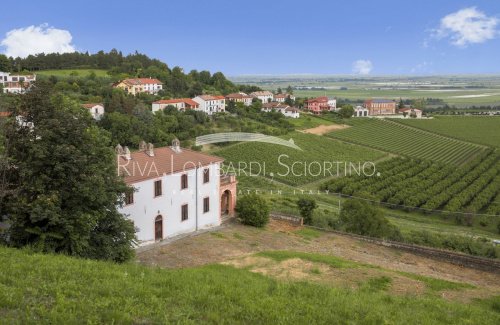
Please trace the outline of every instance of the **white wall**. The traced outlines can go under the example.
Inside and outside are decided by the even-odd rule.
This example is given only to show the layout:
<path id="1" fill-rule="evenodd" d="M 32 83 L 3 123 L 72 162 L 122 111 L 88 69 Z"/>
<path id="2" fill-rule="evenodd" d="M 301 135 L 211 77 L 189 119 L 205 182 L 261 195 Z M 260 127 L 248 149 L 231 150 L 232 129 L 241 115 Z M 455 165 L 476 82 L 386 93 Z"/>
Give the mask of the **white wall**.
<path id="1" fill-rule="evenodd" d="M 134 195 L 134 203 L 120 208 L 120 212 L 128 215 L 138 229 L 137 237 L 143 244 L 153 242 L 155 238 L 155 218 L 160 214 L 163 218 L 163 234 L 164 238 L 220 225 L 220 200 L 219 195 L 220 181 L 219 174 L 220 164 L 215 164 L 210 166 L 198 168 L 198 176 L 196 181 L 196 169 L 188 170 L 188 189 L 181 190 L 181 173 L 163 176 L 156 179 L 151 179 L 133 184 L 136 191 Z M 154 181 L 162 179 L 162 196 L 154 198 Z M 182 204 L 188 204 L 188 220 L 181 221 L 181 208 Z M 203 214 L 203 200 L 206 196 L 210 198 L 210 211 Z M 203 168 L 210 168 L 210 182 L 203 184 Z M 196 192 L 196 183 L 199 187 Z"/>

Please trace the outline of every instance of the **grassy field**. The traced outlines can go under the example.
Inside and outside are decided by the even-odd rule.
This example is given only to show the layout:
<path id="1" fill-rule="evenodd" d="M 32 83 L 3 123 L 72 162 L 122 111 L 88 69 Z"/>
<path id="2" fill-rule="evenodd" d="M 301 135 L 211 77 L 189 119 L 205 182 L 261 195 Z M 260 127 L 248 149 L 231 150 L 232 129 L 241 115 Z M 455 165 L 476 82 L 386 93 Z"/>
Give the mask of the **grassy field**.
<path id="1" fill-rule="evenodd" d="M 280 181 L 290 185 L 300 185 L 323 179 L 332 175 L 337 175 L 337 165 L 342 173 L 344 162 L 356 164 L 379 159 L 385 155 L 381 152 L 358 146 L 347 144 L 317 135 L 305 134 L 298 132 L 294 132 L 282 138 L 292 139 L 301 150 L 273 144 L 251 142 L 235 144 L 215 152 L 215 154 L 226 158 L 226 164 L 232 163 L 236 169 L 244 170 L 249 174 L 261 174 Z"/>
<path id="2" fill-rule="evenodd" d="M 38 75 L 49 76 L 54 75 L 52 76 L 63 77 L 75 76 L 80 77 L 85 77 L 92 73 L 93 72 L 99 77 L 108 77 L 107 72 L 107 70 L 99 69 L 62 69 L 60 70 L 45 70 L 37 71 L 36 74 Z"/>
<path id="3" fill-rule="evenodd" d="M 295 119 L 290 119 L 288 120 L 295 128 L 300 130 L 305 129 L 313 128 L 318 126 L 321 125 L 329 125 L 333 124 L 333 122 L 326 119 L 317 117 L 313 115 L 303 114 L 301 114 L 299 118 Z"/>
<path id="4" fill-rule="evenodd" d="M 439 134 L 467 141 L 495 147 L 500 147 L 500 117 L 459 116 L 439 116 L 432 119 L 399 119 L 395 121 L 418 128 L 430 131 Z"/>
<path id="5" fill-rule="evenodd" d="M 392 295 L 387 291 L 393 281 L 390 275 L 366 280 L 357 290 L 318 284 L 312 282 L 282 281 L 230 266 L 214 265 L 197 268 L 173 270 L 146 267 L 134 264 L 122 265 L 75 259 L 62 256 L 41 255 L 0 247 L 0 310 L 2 323 L 17 324 L 47 324 L 114 323 L 127 324 L 150 323 L 243 323 L 278 324 L 301 323 L 438 323 L 456 324 L 467 323 L 498 324 L 500 317 L 497 298 L 474 301 L 468 304 L 445 300 L 439 296 L 440 290 L 463 290 L 472 286 L 420 276 L 418 281 L 427 286 L 427 293 L 420 296 L 408 295 L 404 296 Z M 335 257 L 300 253 L 298 257 L 292 252 L 269 252 L 266 257 L 281 260 L 299 257 L 335 269 L 352 268 L 357 269 L 365 267 Z M 400 273 L 404 278 L 413 276 Z"/>
<path id="6" fill-rule="evenodd" d="M 349 122 L 353 127 L 346 129 L 332 132 L 327 135 L 337 139 L 359 144 L 397 154 L 424 159 L 428 159 L 456 165 L 462 164 L 468 161 L 484 150 L 484 148 L 477 145 L 437 135 L 401 124 L 390 121 L 377 119 L 354 119 Z"/>

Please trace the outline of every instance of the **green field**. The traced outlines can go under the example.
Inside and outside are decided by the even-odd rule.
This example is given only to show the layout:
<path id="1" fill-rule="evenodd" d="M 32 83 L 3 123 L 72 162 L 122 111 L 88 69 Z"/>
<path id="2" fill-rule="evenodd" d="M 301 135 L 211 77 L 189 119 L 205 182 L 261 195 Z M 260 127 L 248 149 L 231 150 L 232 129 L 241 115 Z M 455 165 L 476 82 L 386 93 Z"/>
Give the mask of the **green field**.
<path id="1" fill-rule="evenodd" d="M 337 164 L 342 172 L 345 163 L 361 164 L 379 159 L 385 155 L 381 152 L 367 148 L 355 146 L 330 139 L 322 136 L 293 132 L 282 138 L 292 139 L 301 150 L 273 144 L 251 142 L 235 144 L 215 152 L 215 154 L 224 157 L 227 164 L 232 163 L 234 168 L 240 169 L 240 175 L 244 169 L 248 175 L 251 173 L 264 175 L 290 185 L 300 185 L 337 175 Z M 252 161 L 255 168 L 250 169 Z M 245 163 L 238 166 L 239 162 Z"/>
<path id="2" fill-rule="evenodd" d="M 472 116 L 441 116 L 431 119 L 399 119 L 394 121 L 403 123 L 410 126 L 430 131 L 439 134 L 467 141 L 490 146 L 500 147 L 500 117 Z"/>
<path id="3" fill-rule="evenodd" d="M 44 70 L 36 71 L 37 76 L 38 75 L 49 76 L 54 75 L 52 76 L 63 77 L 75 76 L 78 77 L 85 77 L 89 75 L 93 72 L 99 77 L 109 77 L 108 73 L 107 75 L 107 70 L 97 69 L 62 69 L 60 70 Z"/>
<path id="4" fill-rule="evenodd" d="M 460 165 L 472 159 L 485 149 L 481 146 L 437 135 L 432 133 L 391 121 L 379 119 L 354 119 L 348 123 L 354 125 L 350 128 L 332 132 L 327 135 L 330 137 L 402 155 Z"/>
<path id="5" fill-rule="evenodd" d="M 146 267 L 135 264 L 120 265 L 58 256 L 35 254 L 24 251 L 0 247 L 0 307 L 1 323 L 12 324 L 94 324 L 105 323 L 128 324 L 177 323 L 248 324 L 385 323 L 441 323 L 454 324 L 467 323 L 498 324 L 500 317 L 498 309 L 498 298 L 494 297 L 466 304 L 441 298 L 441 291 L 447 290 L 458 291 L 470 289 L 471 285 L 446 281 L 411 274 L 380 270 L 385 276 L 366 280 L 359 285 L 359 289 L 350 289 L 309 282 L 281 281 L 245 270 L 228 266 L 216 265 L 188 269 L 170 270 Z M 298 258 L 336 269 L 361 269 L 370 267 L 331 256 L 289 252 L 265 252 L 260 255 L 278 261 L 294 258 Z M 391 285 L 392 277 L 407 278 L 419 281 L 427 290 L 423 295 L 393 295 L 387 291 Z"/>
<path id="6" fill-rule="evenodd" d="M 295 128 L 300 130 L 305 129 L 313 128 L 322 125 L 329 125 L 333 124 L 333 122 L 326 119 L 322 118 L 312 115 L 302 113 L 299 118 L 295 119 L 288 119 L 288 120 Z"/>

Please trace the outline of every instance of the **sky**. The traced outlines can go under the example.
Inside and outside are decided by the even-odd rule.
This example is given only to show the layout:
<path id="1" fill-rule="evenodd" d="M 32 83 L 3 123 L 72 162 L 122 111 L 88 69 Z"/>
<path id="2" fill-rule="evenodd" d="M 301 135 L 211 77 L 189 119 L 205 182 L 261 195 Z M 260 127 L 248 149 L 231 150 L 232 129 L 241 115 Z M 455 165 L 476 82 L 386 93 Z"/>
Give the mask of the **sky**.
<path id="1" fill-rule="evenodd" d="M 60 0 L 46 1 L 24 0 L 3 2 L 0 14 L 0 53 L 16 56 L 24 56 L 41 52 L 106 51 L 116 48 L 125 54 L 137 51 L 166 62 L 170 67 L 179 66 L 188 71 L 192 69 L 218 71 L 230 76 L 248 75 L 310 74 L 399 75 L 486 74 L 500 74 L 500 0 L 467 1 L 457 0 L 435 0 L 405 1 L 398 0 L 300 1 L 268 0 L 240 1 L 236 0 L 128 1 Z"/>

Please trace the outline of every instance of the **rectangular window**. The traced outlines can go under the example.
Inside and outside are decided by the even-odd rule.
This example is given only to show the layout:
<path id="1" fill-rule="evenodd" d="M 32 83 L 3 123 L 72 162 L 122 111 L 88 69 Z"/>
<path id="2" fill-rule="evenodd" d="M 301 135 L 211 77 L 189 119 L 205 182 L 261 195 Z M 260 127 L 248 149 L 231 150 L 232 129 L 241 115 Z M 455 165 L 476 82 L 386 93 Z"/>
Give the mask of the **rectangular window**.
<path id="1" fill-rule="evenodd" d="M 204 213 L 205 213 L 209 212 L 210 208 L 210 202 L 209 197 L 205 197 L 207 198 L 204 198 L 203 203 L 203 209 Z"/>
<path id="2" fill-rule="evenodd" d="M 125 196 L 125 205 L 129 205 L 134 203 L 134 193 L 132 192 L 128 193 L 126 193 Z"/>
<path id="3" fill-rule="evenodd" d="M 155 197 L 161 196 L 162 194 L 162 181 L 160 180 L 154 182 L 154 187 Z"/>
<path id="4" fill-rule="evenodd" d="M 188 206 L 189 205 L 185 204 L 181 206 L 181 221 L 184 221 L 188 219 Z"/>
<path id="5" fill-rule="evenodd" d="M 188 178 L 187 174 L 183 174 L 181 177 L 181 190 L 183 189 L 187 189 L 188 187 Z"/>
<path id="6" fill-rule="evenodd" d="M 208 183 L 210 180 L 209 168 L 205 168 L 207 169 L 204 169 L 203 174 L 203 181 L 204 183 Z"/>

